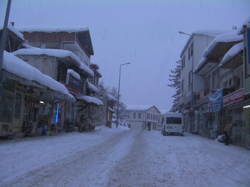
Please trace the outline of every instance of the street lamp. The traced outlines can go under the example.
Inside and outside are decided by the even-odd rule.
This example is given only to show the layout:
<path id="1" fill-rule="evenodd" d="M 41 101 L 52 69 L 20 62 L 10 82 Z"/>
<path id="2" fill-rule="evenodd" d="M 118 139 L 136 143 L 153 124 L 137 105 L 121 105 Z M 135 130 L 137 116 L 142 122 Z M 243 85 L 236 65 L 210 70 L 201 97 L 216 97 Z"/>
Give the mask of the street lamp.
<path id="1" fill-rule="evenodd" d="M 118 127 L 118 122 L 119 108 L 119 104 L 120 90 L 120 86 L 121 72 L 121 67 L 122 65 L 126 65 L 130 64 L 130 62 L 126 62 L 128 63 L 120 64 L 119 73 L 119 77 L 118 92 L 118 99 L 117 108 L 117 112 L 116 116 L 117 122 L 116 127 Z"/>
<path id="2" fill-rule="evenodd" d="M 193 35 L 186 33 L 182 31 L 179 31 L 180 34 L 185 34 L 186 35 L 193 36 Z"/>

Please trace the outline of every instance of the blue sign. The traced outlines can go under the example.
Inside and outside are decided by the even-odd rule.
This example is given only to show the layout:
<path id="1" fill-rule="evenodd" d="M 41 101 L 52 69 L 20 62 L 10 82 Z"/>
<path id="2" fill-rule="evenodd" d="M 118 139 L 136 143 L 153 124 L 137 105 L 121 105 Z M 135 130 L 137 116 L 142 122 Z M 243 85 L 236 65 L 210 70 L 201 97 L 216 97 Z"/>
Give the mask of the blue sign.
<path id="1" fill-rule="evenodd" d="M 208 97 L 208 111 L 209 113 L 218 112 L 222 110 L 223 100 L 223 90 L 221 90 L 216 92 L 212 94 L 209 94 Z"/>

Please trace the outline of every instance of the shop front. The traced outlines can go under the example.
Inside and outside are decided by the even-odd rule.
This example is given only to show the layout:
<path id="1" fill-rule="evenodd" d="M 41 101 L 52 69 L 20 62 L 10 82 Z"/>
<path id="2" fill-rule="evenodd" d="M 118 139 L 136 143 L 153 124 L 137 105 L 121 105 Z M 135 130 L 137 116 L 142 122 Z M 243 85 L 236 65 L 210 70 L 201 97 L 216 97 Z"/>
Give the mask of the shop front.
<path id="1" fill-rule="evenodd" d="M 24 108 L 24 95 L 25 93 L 23 85 L 12 79 L 6 78 L 6 79 L 2 84 L 3 88 L 3 92 L 0 98 L 0 125 L 1 129 L 0 133 L 0 137 L 8 137 L 13 135 L 11 134 L 17 134 L 18 136 L 21 135 L 22 129 L 22 121 L 23 117 L 22 115 Z"/>
<path id="2" fill-rule="evenodd" d="M 234 145 L 246 147 L 249 147 L 250 145 L 250 107 L 248 107 L 250 102 L 250 100 L 244 98 L 244 90 L 243 88 L 241 89 L 236 91 L 226 96 L 225 95 L 223 99 L 224 117 L 223 115 L 224 126 L 229 123 L 236 123 L 236 125 L 233 129 L 233 136 L 232 140 Z"/>

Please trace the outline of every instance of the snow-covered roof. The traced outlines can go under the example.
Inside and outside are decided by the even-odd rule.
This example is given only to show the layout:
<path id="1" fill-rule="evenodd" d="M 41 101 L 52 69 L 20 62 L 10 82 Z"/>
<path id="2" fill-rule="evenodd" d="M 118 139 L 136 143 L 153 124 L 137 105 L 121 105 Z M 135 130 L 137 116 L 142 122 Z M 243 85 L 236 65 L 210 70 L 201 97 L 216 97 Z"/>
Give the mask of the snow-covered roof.
<path id="1" fill-rule="evenodd" d="M 25 25 L 21 26 L 17 26 L 17 29 L 22 32 L 45 32 L 49 33 L 54 32 L 77 32 L 90 30 L 86 27 L 87 28 L 84 28 L 80 26 L 65 26 L 45 25 L 47 26 L 41 25 Z"/>
<path id="2" fill-rule="evenodd" d="M 6 71 L 18 76 L 27 80 L 36 82 L 49 88 L 52 90 L 53 90 L 57 91 L 66 95 L 70 98 L 74 100 L 75 100 L 73 96 L 69 93 L 67 89 L 64 85 L 60 83 L 48 76 L 42 73 L 37 69 L 12 54 L 5 51 L 4 52 L 2 68 Z"/>
<path id="3" fill-rule="evenodd" d="M 154 107 L 154 105 L 127 105 L 126 111 L 127 110 L 132 110 L 145 111 L 151 108 L 152 107 Z"/>
<path id="4" fill-rule="evenodd" d="M 250 27 L 250 15 L 240 26 L 237 30 L 237 34 L 239 34 L 239 35 L 243 33 L 246 27 Z"/>
<path id="5" fill-rule="evenodd" d="M 241 51 L 244 49 L 244 43 L 242 42 L 240 43 L 239 43 L 233 46 L 224 56 L 220 64 L 218 65 L 221 66 L 222 66 L 236 55 Z"/>
<path id="6" fill-rule="evenodd" d="M 15 27 L 10 24 L 8 24 L 7 28 L 10 30 L 20 38 L 23 40 L 24 40 L 23 35 L 22 33 L 18 31 Z M 3 28 L 3 26 L 1 23 L 0 25 L 0 30 L 4 29 Z"/>
<path id="7" fill-rule="evenodd" d="M 168 110 L 160 110 L 162 116 L 163 115 L 166 113 L 170 111 Z"/>
<path id="8" fill-rule="evenodd" d="M 117 99 L 113 96 L 111 94 L 107 94 L 107 98 L 110 100 L 112 100 L 116 101 Z"/>
<path id="9" fill-rule="evenodd" d="M 194 73 L 198 73 L 196 72 L 204 65 L 207 60 L 207 58 L 206 57 L 202 57 L 202 58 L 193 71 Z"/>
<path id="10" fill-rule="evenodd" d="M 79 74 L 73 70 L 71 69 L 67 69 L 67 73 L 69 73 L 75 78 L 79 80 L 81 80 L 81 78 Z"/>
<path id="11" fill-rule="evenodd" d="M 212 41 L 207 47 L 204 51 L 203 56 L 203 57 L 207 57 L 207 56 L 216 45 L 221 42 L 225 43 L 230 42 L 238 41 L 243 40 L 243 36 L 239 35 L 238 35 L 236 31 L 235 31 L 228 33 L 219 35 L 215 37 Z"/>
<path id="12" fill-rule="evenodd" d="M 99 74 L 102 78 L 102 74 L 98 71 L 100 70 L 94 70 Z"/>
<path id="13" fill-rule="evenodd" d="M 99 65 L 95 63 L 91 62 L 90 61 L 90 65 L 94 65 L 95 66 L 99 69 Z"/>
<path id="14" fill-rule="evenodd" d="M 228 33 L 232 32 L 231 30 L 215 29 L 201 29 L 203 30 L 199 30 L 192 32 L 192 33 L 186 43 L 182 50 L 181 54 L 180 55 L 181 58 L 183 54 L 187 47 L 191 41 L 194 35 L 201 35 L 213 37 L 226 33 Z"/>
<path id="15" fill-rule="evenodd" d="M 91 69 L 81 62 L 79 58 L 73 53 L 71 51 L 59 49 L 42 49 L 38 48 L 34 49 L 33 48 L 31 49 L 20 49 L 12 53 L 15 55 L 43 55 L 54 56 L 60 58 L 70 57 L 71 58 L 75 61 L 77 62 L 81 69 L 88 73 L 92 76 L 94 76 L 94 72 Z"/>
<path id="16" fill-rule="evenodd" d="M 93 103 L 97 105 L 103 105 L 103 102 L 95 97 L 87 96 L 77 96 L 76 98 L 80 100 L 83 100 L 89 103 Z"/>
<path id="17" fill-rule="evenodd" d="M 99 90 L 97 87 L 88 81 L 86 82 L 89 84 L 87 84 L 89 88 L 90 89 L 95 92 L 98 92 Z"/>
<path id="18" fill-rule="evenodd" d="M 231 30 L 219 29 L 218 30 L 214 29 L 201 29 L 203 30 L 198 30 L 193 32 L 192 34 L 202 35 L 211 36 L 215 37 L 222 34 L 232 32 Z"/>

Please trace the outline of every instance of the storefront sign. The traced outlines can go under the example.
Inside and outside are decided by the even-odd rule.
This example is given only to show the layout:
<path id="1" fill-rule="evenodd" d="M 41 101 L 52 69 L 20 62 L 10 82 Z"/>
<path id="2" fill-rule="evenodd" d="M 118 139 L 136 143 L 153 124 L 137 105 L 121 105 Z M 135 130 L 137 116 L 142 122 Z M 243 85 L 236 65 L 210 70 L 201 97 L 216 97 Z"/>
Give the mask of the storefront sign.
<path id="1" fill-rule="evenodd" d="M 78 90 L 79 90 L 80 86 L 80 80 L 77 79 L 70 74 L 68 84 L 69 85 L 74 88 Z"/>
<path id="2" fill-rule="evenodd" d="M 244 100 L 244 90 L 243 88 L 241 89 L 236 91 L 223 97 L 223 106 L 228 106 L 226 105 L 232 104 L 239 101 Z"/>
<path id="3" fill-rule="evenodd" d="M 26 96 L 32 97 L 35 98 L 39 98 L 40 94 L 40 92 L 38 90 L 28 87 L 26 89 Z"/>
<path id="4" fill-rule="evenodd" d="M 222 110 L 222 106 L 223 94 L 223 90 L 220 90 L 213 94 L 209 94 L 208 97 L 208 112 L 210 113 L 217 112 Z"/>
<path id="5" fill-rule="evenodd" d="M 70 93 L 77 95 L 78 94 L 78 90 L 69 85 L 66 84 L 65 86 L 68 90 Z"/>

